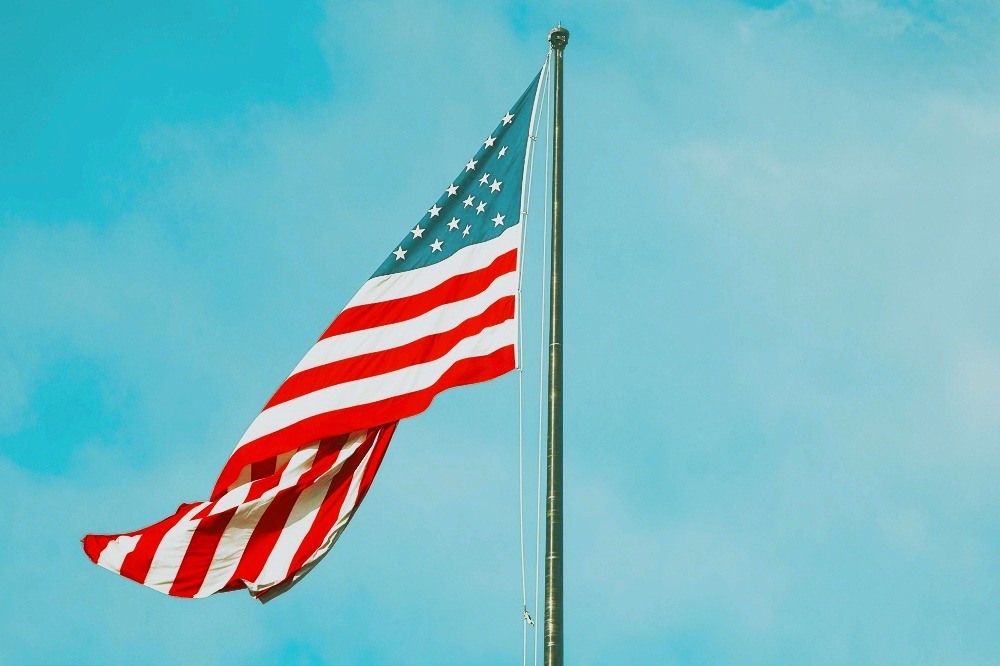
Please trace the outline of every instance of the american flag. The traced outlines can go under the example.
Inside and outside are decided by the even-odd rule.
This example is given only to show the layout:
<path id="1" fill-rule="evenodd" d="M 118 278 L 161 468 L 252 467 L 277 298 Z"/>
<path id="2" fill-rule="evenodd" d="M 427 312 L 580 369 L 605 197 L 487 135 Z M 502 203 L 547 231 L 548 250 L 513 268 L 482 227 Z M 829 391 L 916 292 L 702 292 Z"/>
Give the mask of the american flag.
<path id="1" fill-rule="evenodd" d="M 423 412 L 438 393 L 451 387 L 489 380 L 516 368 L 518 278 L 526 168 L 541 77 L 540 72 L 455 178 L 309 350 L 251 424 L 223 468 L 209 500 L 180 506 L 175 514 L 149 527 L 125 534 L 89 535 L 82 540 L 85 552 L 96 564 L 168 595 L 198 597 L 244 588 L 263 602 L 285 591 L 315 566 L 338 539 L 368 491 L 399 420 Z"/>

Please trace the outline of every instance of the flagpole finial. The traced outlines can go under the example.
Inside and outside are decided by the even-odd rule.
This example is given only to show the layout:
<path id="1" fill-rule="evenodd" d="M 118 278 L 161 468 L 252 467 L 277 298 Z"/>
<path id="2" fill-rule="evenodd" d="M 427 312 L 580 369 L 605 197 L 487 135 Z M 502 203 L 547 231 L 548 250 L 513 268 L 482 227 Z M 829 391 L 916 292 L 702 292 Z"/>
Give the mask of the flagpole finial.
<path id="1" fill-rule="evenodd" d="M 552 29 L 549 34 L 548 40 L 553 49 L 560 51 L 564 49 L 568 42 L 569 36 L 569 31 L 564 27 L 560 23 L 557 27 Z"/>

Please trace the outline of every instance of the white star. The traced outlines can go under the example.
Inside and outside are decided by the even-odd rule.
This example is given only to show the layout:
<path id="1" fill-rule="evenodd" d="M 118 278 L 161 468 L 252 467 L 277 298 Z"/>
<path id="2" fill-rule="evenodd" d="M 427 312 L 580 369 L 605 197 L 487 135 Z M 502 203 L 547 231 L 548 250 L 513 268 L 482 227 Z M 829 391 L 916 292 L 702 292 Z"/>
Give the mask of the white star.
<path id="1" fill-rule="evenodd" d="M 432 253 L 434 252 L 438 252 L 442 251 L 442 242 L 440 239 L 436 239 L 435 242 L 431 243 L 430 245 L 432 249 Z"/>
<path id="2" fill-rule="evenodd" d="M 485 211 L 486 203 L 485 201 L 479 201 L 481 202 L 477 205 L 476 210 L 477 214 L 479 214 Z"/>
<path id="3" fill-rule="evenodd" d="M 433 205 L 431 209 L 428 211 L 430 215 L 431 219 L 432 218 L 439 216 L 441 209 L 442 208 L 435 205 Z"/>
<path id="4" fill-rule="evenodd" d="M 514 116 L 508 112 L 502 119 L 503 125 L 508 125 L 513 120 Z"/>
<path id="5" fill-rule="evenodd" d="M 502 182 L 495 179 L 494 180 L 493 182 L 490 186 L 490 190 L 493 192 L 498 192 L 501 188 Z"/>
<path id="6" fill-rule="evenodd" d="M 479 181 L 480 184 L 487 185 L 489 182 L 490 174 L 486 173 Z"/>
<path id="7" fill-rule="evenodd" d="M 484 146 L 488 148 L 492 148 L 494 144 L 496 140 L 497 139 L 491 136 L 485 141 Z"/>
<path id="8" fill-rule="evenodd" d="M 463 205 L 464 207 L 468 207 L 474 205 L 474 196 L 470 195 L 463 201 Z"/>
<path id="9" fill-rule="evenodd" d="M 414 239 L 421 237 L 425 229 L 421 228 L 419 224 L 415 227 L 416 228 L 409 233 L 413 234 Z"/>
<path id="10" fill-rule="evenodd" d="M 471 225 L 467 225 L 463 231 L 462 236 L 464 237 L 468 235 L 471 229 Z"/>
<path id="11" fill-rule="evenodd" d="M 503 146 L 499 152 L 498 155 L 498 159 L 503 157 L 505 154 L 507 150 L 508 146 Z"/>
<path id="12" fill-rule="evenodd" d="M 505 216 L 498 213 L 492 220 L 494 223 L 495 227 L 502 226 L 504 225 L 504 220 Z"/>
<path id="13" fill-rule="evenodd" d="M 407 251 L 403 250 L 400 246 L 397 250 L 392 253 L 396 256 L 396 260 L 403 260 L 405 257 Z"/>
<path id="14" fill-rule="evenodd" d="M 459 218 L 455 217 L 447 225 L 450 230 L 457 230 L 459 226 L 460 220 Z"/>
<path id="15" fill-rule="evenodd" d="M 477 162 L 476 160 L 470 160 L 465 166 L 466 172 L 471 171 L 475 169 Z"/>
<path id="16" fill-rule="evenodd" d="M 446 189 L 446 191 L 449 197 L 457 194 L 458 187 L 453 184 Z"/>

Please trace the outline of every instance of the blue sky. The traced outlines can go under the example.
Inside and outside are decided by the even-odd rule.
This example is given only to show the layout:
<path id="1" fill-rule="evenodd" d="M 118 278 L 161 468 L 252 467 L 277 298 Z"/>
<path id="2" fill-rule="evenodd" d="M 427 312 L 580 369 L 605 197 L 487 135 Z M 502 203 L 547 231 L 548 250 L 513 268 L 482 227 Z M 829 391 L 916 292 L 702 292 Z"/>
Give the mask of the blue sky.
<path id="1" fill-rule="evenodd" d="M 510 664 L 521 657 L 516 376 L 451 392 L 399 429 L 368 499 L 336 548 L 301 585 L 266 607 L 238 593 L 197 601 L 167 598 L 92 566 L 78 545 L 83 533 L 133 530 L 207 495 L 225 457 L 276 385 L 516 99 L 544 59 L 547 31 L 560 19 L 572 32 L 566 56 L 566 542 L 567 662 L 583 664 L 989 664 L 1000 654 L 1000 447 L 1000 186 L 1000 9 L 988 1 L 792 0 L 622 3 L 557 2 L 322 4 L 291 2 L 246 7 L 179 1 L 159 10 L 128 3 L 7 2 L 0 12 L 0 449 L 0 585 L 0 662 L 11 663 Z"/>

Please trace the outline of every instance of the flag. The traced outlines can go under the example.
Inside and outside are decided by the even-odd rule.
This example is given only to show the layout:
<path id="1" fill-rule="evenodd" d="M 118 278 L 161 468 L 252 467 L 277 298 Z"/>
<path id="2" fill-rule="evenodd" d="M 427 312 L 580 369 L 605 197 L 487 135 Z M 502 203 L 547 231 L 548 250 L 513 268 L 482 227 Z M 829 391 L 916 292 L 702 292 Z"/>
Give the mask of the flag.
<path id="1" fill-rule="evenodd" d="M 368 491 L 399 420 L 423 412 L 439 392 L 452 387 L 489 380 L 516 368 L 519 261 L 527 165 L 541 72 L 455 178 L 309 350 L 251 424 L 222 469 L 209 500 L 180 506 L 175 514 L 144 529 L 123 534 L 85 536 L 84 551 L 96 564 L 165 594 L 181 597 L 198 597 L 244 588 L 263 602 L 282 593 L 312 569 L 338 539 Z"/>

